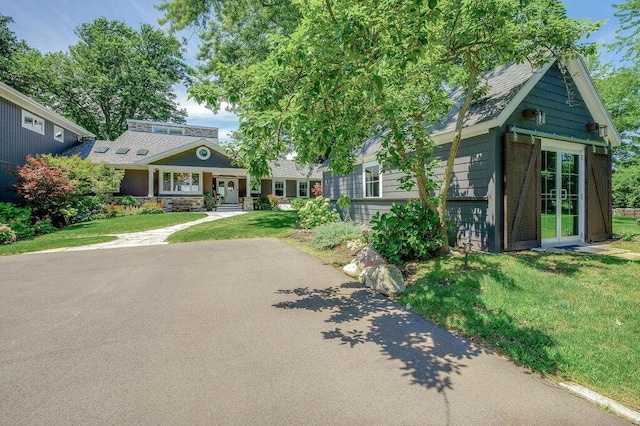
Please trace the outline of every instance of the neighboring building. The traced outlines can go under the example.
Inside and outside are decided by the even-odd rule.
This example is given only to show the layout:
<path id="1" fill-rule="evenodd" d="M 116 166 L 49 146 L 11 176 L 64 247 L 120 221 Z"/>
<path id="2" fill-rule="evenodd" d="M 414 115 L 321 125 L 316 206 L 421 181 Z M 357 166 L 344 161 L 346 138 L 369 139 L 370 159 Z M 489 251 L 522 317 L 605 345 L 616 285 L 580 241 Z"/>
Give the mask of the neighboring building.
<path id="1" fill-rule="evenodd" d="M 529 64 L 502 66 L 484 76 L 490 88 L 486 96 L 473 104 L 466 118 L 462 142 L 456 157 L 451 187 L 447 195 L 448 217 L 458 228 L 451 243 L 459 243 L 469 235 L 475 248 L 496 252 L 607 239 L 612 235 L 611 166 L 611 148 L 620 145 L 620 138 L 595 88 L 581 59 L 575 59 L 563 67 L 554 61 L 534 71 Z M 323 179 L 324 195 L 335 201 L 341 194 L 351 197 L 350 215 L 356 222 L 367 223 L 375 213 L 388 211 L 393 202 L 403 202 L 418 197 L 417 191 L 410 192 L 399 190 L 399 172 L 385 170 L 377 163 L 376 154 L 380 148 L 380 137 L 374 137 L 365 141 L 357 155 L 359 159 L 355 172 L 348 176 L 333 176 L 327 170 Z M 458 107 L 452 110 L 431 133 L 438 145 L 434 153 L 442 159 L 447 157 L 454 131 Z M 451 95 L 459 104 L 462 93 L 458 90 Z M 443 168 L 436 173 L 442 177 Z"/>
<path id="2" fill-rule="evenodd" d="M 16 171 L 17 166 L 23 165 L 28 154 L 60 154 L 82 138 L 96 138 L 89 131 L 75 124 L 5 84 L 0 82 L 0 201 L 18 202 L 18 196 L 13 189 L 16 177 L 11 173 Z"/>
<path id="3" fill-rule="evenodd" d="M 64 155 L 79 155 L 97 162 L 103 161 L 114 168 L 124 170 L 125 174 L 118 195 L 130 195 L 144 199 L 158 201 L 168 206 L 187 203 L 192 210 L 200 209 L 203 204 L 203 195 L 207 193 L 218 195 L 222 204 L 237 204 L 246 197 L 273 194 L 284 198 L 309 197 L 310 188 L 317 182 L 321 182 L 321 173 L 317 168 L 299 169 L 290 159 L 271 164 L 272 173 L 270 177 L 252 185 L 246 169 L 236 166 L 218 142 L 218 128 L 134 120 L 127 120 L 128 130 L 114 141 L 89 141 L 78 145 L 66 151 Z M 247 191 L 247 181 L 253 190 Z"/>

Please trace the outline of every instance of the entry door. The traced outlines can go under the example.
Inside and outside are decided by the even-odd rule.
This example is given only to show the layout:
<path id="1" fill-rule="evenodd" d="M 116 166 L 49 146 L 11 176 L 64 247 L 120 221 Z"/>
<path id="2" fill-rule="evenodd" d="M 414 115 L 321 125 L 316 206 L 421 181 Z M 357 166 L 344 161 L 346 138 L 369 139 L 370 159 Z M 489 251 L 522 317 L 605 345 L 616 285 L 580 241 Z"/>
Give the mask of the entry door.
<path id="1" fill-rule="evenodd" d="M 582 239 L 582 231 L 584 224 L 582 202 L 582 184 L 583 178 L 582 155 L 575 153 L 558 150 L 543 150 L 541 165 L 541 236 L 543 245 L 577 242 Z"/>
<path id="2" fill-rule="evenodd" d="M 222 198 L 221 201 L 224 203 L 238 203 L 238 179 L 230 179 L 218 178 L 218 192 Z"/>

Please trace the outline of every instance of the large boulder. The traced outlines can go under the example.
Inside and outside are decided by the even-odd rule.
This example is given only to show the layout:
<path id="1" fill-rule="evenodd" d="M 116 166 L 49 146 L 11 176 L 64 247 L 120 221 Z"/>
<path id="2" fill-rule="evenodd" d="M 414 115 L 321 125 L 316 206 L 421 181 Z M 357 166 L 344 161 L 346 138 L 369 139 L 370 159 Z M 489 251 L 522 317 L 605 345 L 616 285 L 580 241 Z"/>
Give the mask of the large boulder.
<path id="1" fill-rule="evenodd" d="M 362 272 L 368 267 L 376 265 L 386 264 L 387 262 L 381 255 L 370 246 L 366 246 L 356 255 L 355 261 Z"/>
<path id="2" fill-rule="evenodd" d="M 350 263 L 344 266 L 343 271 L 344 273 L 353 278 L 358 278 L 361 273 L 361 271 L 358 266 L 355 260 Z"/>
<path id="3" fill-rule="evenodd" d="M 402 294 L 406 289 L 405 283 L 400 270 L 395 265 L 384 264 L 367 267 L 363 270 L 359 277 L 361 283 L 377 292 L 388 296 L 392 296 Z"/>

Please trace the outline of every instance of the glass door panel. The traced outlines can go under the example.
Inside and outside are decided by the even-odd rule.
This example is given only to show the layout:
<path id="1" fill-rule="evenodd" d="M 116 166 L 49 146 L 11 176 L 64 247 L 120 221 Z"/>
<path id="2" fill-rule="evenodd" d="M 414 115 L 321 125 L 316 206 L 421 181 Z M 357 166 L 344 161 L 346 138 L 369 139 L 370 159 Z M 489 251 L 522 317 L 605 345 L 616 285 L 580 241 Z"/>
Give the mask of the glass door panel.
<path id="1" fill-rule="evenodd" d="M 556 183 L 557 153 L 550 151 L 542 151 L 541 178 L 541 200 L 542 204 L 541 209 L 541 239 L 557 238 L 557 194 Z"/>
<path id="2" fill-rule="evenodd" d="M 579 235 L 579 156 L 574 154 L 561 153 L 561 169 L 562 171 L 560 193 L 561 213 L 561 237 L 566 237 Z"/>

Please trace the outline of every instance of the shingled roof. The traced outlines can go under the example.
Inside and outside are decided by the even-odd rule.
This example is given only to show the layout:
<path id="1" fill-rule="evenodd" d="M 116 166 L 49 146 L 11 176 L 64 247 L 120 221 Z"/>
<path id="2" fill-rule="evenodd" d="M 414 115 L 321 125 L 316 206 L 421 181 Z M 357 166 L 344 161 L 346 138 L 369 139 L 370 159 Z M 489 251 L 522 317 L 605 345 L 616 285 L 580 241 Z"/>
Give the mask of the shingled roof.
<path id="1" fill-rule="evenodd" d="M 468 127 L 488 121 L 498 116 L 515 97 L 520 90 L 538 70 L 527 63 L 519 64 L 511 63 L 511 64 L 499 67 L 484 75 L 483 78 L 488 88 L 487 94 L 482 98 L 473 102 L 466 116 L 464 127 Z M 449 92 L 454 105 L 447 115 L 442 118 L 441 122 L 431 127 L 431 136 L 442 135 L 454 131 L 458 114 L 464 100 L 464 90 L 458 87 Z M 366 156 L 376 153 L 380 148 L 381 133 L 364 141 L 363 145 L 356 152 L 356 156 Z"/>
<path id="2" fill-rule="evenodd" d="M 322 180 L 322 172 L 318 165 L 301 166 L 295 163 L 293 160 L 281 159 L 280 160 L 268 162 L 271 170 L 271 177 L 276 178 L 308 179 L 315 179 Z"/>
<path id="3" fill-rule="evenodd" d="M 64 155 L 72 155 L 77 154 L 84 158 L 89 158 L 95 161 L 104 161 L 112 165 L 126 165 L 145 164 L 148 159 L 174 151 L 190 145 L 206 144 L 222 151 L 215 138 L 207 138 L 196 136 L 170 135 L 127 130 L 114 141 L 88 141 L 74 146 L 66 151 Z M 140 154 L 146 151 L 144 155 Z"/>

